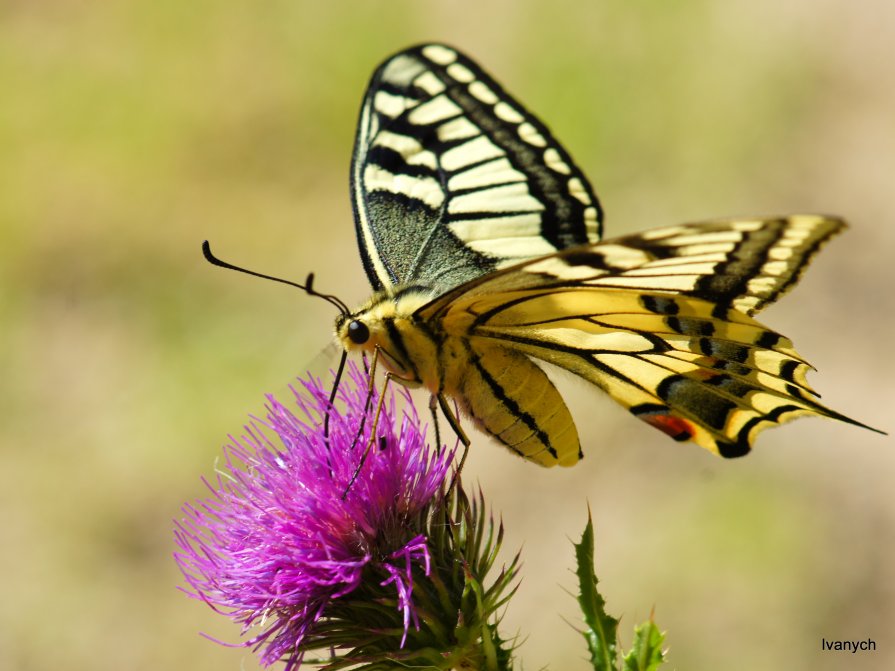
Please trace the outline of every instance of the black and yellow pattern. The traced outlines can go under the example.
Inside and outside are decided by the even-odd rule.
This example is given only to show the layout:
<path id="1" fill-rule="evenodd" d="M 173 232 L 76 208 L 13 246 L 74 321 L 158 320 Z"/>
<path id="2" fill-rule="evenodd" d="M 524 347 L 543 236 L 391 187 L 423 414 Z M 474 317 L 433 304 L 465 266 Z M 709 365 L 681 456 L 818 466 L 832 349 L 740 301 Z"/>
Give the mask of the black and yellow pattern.
<path id="1" fill-rule="evenodd" d="M 388 59 L 373 75 L 361 111 L 351 174 L 354 209 L 362 257 L 375 290 L 413 282 L 443 291 L 511 263 L 600 240 L 602 213 L 588 181 L 548 130 L 474 63 L 460 53 L 442 45 L 430 44 L 407 50 Z"/>
<path id="2" fill-rule="evenodd" d="M 542 465 L 573 465 L 581 456 L 579 436 L 563 398 L 533 358 L 566 369 L 601 388 L 637 417 L 680 441 L 690 440 L 724 457 L 745 455 L 760 430 L 809 413 L 865 426 L 819 404 L 805 377 L 810 367 L 787 340 L 751 317 L 790 288 L 821 245 L 845 226 L 838 218 L 814 215 L 728 220 L 668 227 L 600 242 L 602 214 L 588 181 L 546 128 L 469 59 L 444 45 L 424 45 L 397 54 L 377 69 L 363 103 L 352 169 L 352 187 L 361 254 L 376 295 L 357 311 L 341 315 L 335 329 L 346 350 L 376 352 L 394 379 L 411 386 L 424 386 L 443 401 L 450 397 L 486 432 L 515 452 Z"/>

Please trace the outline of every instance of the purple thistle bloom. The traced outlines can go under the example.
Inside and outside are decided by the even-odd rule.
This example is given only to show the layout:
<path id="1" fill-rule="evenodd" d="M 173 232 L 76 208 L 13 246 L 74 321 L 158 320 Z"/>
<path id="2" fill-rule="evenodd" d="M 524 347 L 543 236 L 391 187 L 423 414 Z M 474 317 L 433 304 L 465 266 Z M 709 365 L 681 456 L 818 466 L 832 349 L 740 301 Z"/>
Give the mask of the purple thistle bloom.
<path id="1" fill-rule="evenodd" d="M 213 497 L 183 507 L 185 516 L 176 526 L 176 559 L 191 589 L 186 592 L 243 625 L 243 634 L 256 626 L 264 629 L 240 645 L 263 649 L 260 660 L 265 666 L 286 658 L 286 671 L 299 667 L 308 640 L 323 626 L 332 607 L 367 584 L 394 590 L 394 600 L 403 622 L 402 648 L 411 627 L 420 628 L 413 600 L 414 573 L 429 576 L 431 556 L 425 526 L 434 505 L 441 500 L 454 451 L 433 452 L 425 445 L 425 431 L 409 399 L 398 426 L 394 395 L 387 394 L 376 427 L 374 444 L 357 472 L 370 437 L 378 396 L 368 403 L 368 377 L 353 365 L 339 387 L 337 407 L 329 407 L 328 393 L 317 380 L 303 381 L 301 390 L 293 390 L 297 414 L 269 395 L 266 421 L 255 418 L 243 437 L 225 447 L 225 461 L 214 482 L 206 481 Z M 324 420 L 329 415 L 329 436 L 324 436 Z M 275 432 L 282 446 L 275 445 L 268 436 Z"/>

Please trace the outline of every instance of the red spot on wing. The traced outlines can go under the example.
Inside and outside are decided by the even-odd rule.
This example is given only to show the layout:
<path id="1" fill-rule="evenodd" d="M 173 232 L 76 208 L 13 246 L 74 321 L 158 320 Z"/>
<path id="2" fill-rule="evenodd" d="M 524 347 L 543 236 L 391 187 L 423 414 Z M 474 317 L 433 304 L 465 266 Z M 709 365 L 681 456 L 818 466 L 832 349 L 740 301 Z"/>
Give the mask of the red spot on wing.
<path id="1" fill-rule="evenodd" d="M 690 440 L 694 434 L 694 430 L 692 424 L 686 420 L 669 414 L 655 413 L 656 414 L 641 415 L 641 419 L 669 436 L 676 441 L 683 441 Z"/>
<path id="2" fill-rule="evenodd" d="M 720 361 L 714 357 L 702 357 L 693 362 L 702 367 L 689 373 L 688 376 L 701 380 L 707 381 L 719 376 L 718 372 L 712 369 Z"/>

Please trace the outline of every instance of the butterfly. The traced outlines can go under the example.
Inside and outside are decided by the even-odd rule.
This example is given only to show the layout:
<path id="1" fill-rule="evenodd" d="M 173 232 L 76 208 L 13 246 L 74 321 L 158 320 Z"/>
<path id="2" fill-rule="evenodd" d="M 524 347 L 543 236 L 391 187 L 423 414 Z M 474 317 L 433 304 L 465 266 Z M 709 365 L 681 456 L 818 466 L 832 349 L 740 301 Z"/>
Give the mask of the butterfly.
<path id="1" fill-rule="evenodd" d="M 721 220 L 673 226 L 602 241 L 602 208 L 587 179 L 548 129 L 467 56 L 443 44 L 424 44 L 393 55 L 375 71 L 362 103 L 351 169 L 352 198 L 361 258 L 375 293 L 366 304 L 337 318 L 336 334 L 346 351 L 374 352 L 396 382 L 427 388 L 447 411 L 446 399 L 454 400 L 477 427 L 519 455 L 545 466 L 575 464 L 582 455 L 579 434 L 562 396 L 536 361 L 558 366 L 599 387 L 637 417 L 679 441 L 692 441 L 723 457 L 746 455 L 759 431 L 802 415 L 819 415 L 870 428 L 820 404 L 805 377 L 811 366 L 795 352 L 791 341 L 757 322 L 752 316 L 792 287 L 818 248 L 846 226 L 836 217 L 809 215 Z"/>
<path id="2" fill-rule="evenodd" d="M 452 414 L 450 400 L 482 431 L 517 454 L 542 466 L 573 466 L 582 456 L 579 433 L 561 394 L 539 364 L 545 363 L 569 371 L 604 391 L 636 417 L 678 441 L 691 441 L 725 458 L 746 455 L 759 431 L 802 415 L 819 415 L 877 431 L 820 404 L 805 377 L 812 368 L 794 349 L 791 341 L 755 320 L 752 316 L 792 287 L 820 246 L 846 227 L 840 218 L 809 214 L 686 223 L 603 241 L 601 206 L 586 177 L 544 125 L 467 56 L 446 45 L 432 43 L 406 49 L 385 60 L 373 74 L 362 103 L 351 168 L 351 192 L 361 259 L 375 294 L 354 312 L 332 296 L 322 296 L 341 309 L 334 331 L 345 352 L 369 353 L 386 368 L 388 378 L 407 386 L 427 388 L 465 443 L 469 443 Z"/>

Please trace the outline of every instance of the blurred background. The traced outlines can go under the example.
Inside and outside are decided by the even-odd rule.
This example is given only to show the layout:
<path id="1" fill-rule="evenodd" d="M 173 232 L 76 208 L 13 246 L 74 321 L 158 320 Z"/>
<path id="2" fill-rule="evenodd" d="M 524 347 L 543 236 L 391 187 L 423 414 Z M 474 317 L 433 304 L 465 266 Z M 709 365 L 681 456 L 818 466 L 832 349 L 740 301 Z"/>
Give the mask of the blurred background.
<path id="1" fill-rule="evenodd" d="M 852 229 L 825 249 L 797 289 L 763 314 L 763 321 L 794 339 L 800 352 L 822 370 L 811 379 L 831 407 L 881 429 L 894 430 L 893 285 L 895 150 L 895 4 L 884 0 L 793 0 L 537 2 L 230 2 L 158 0 L 6 0 L 0 4 L 0 431 L 3 483 L 0 492 L 0 668 L 14 670 L 256 669 L 251 652 L 214 645 L 196 632 L 236 643 L 238 627 L 179 592 L 171 529 L 183 502 L 199 496 L 229 431 L 236 433 L 267 392 L 283 391 L 329 341 L 333 312 L 324 301 L 207 266 L 198 246 L 207 237 L 225 259 L 299 281 L 315 270 L 319 287 L 353 303 L 365 300 L 369 288 L 356 252 L 348 191 L 348 168 L 360 98 L 373 68 L 390 53 L 423 40 L 444 40 L 467 51 L 548 124 L 590 177 L 606 208 L 609 235 L 717 216 L 818 211 L 844 215 Z M 624 635 L 654 607 L 658 624 L 669 632 L 671 669 L 895 669 L 895 448 L 892 439 L 831 421 L 803 420 L 764 434 L 750 457 L 727 463 L 693 446 L 673 443 L 580 382 L 563 380 L 582 434 L 587 459 L 574 469 L 546 471 L 520 461 L 478 436 L 466 470 L 505 521 L 507 553 L 524 550 L 523 584 L 504 619 L 505 635 L 519 634 L 524 668 L 586 669 L 584 644 L 576 632 L 571 540 L 580 536 L 590 504 L 596 529 L 598 574 L 611 612 L 622 617 Z M 821 639 L 876 640 L 876 653 L 821 653 Z"/>

